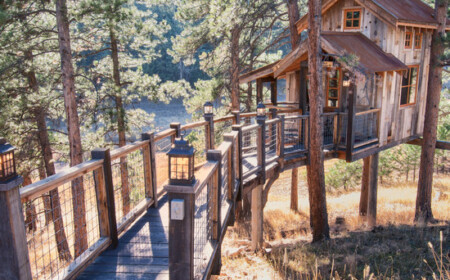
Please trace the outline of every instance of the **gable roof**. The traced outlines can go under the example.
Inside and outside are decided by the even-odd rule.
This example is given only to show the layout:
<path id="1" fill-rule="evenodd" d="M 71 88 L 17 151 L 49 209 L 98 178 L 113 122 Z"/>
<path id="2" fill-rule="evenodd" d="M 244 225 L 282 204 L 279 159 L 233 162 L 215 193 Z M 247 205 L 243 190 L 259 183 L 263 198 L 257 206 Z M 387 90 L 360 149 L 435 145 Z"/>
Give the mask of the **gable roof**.
<path id="1" fill-rule="evenodd" d="M 321 46 L 324 51 L 332 55 L 337 55 L 354 54 L 358 59 L 357 71 L 365 74 L 369 74 L 388 71 L 398 71 L 407 70 L 408 66 L 391 54 L 386 53 L 377 45 L 360 32 L 323 32 L 321 39 Z M 279 77 L 289 72 L 299 70 L 301 62 L 307 60 L 308 42 L 307 38 L 295 49 L 278 62 L 260 68 L 240 76 L 240 83 L 244 83 L 261 78 L 268 77 Z"/>
<path id="2" fill-rule="evenodd" d="M 437 28 L 438 22 L 434 16 L 435 10 L 420 0 L 355 0 L 358 4 L 362 6 L 378 17 L 383 21 L 394 26 L 418 26 L 433 29 Z M 308 19 L 306 13 L 296 24 L 298 32 L 300 33 L 308 27 Z M 335 4 L 340 0 L 325 0 L 322 5 L 322 15 Z M 450 21 L 447 19 L 447 26 Z M 448 25 L 446 29 L 450 28 Z"/>

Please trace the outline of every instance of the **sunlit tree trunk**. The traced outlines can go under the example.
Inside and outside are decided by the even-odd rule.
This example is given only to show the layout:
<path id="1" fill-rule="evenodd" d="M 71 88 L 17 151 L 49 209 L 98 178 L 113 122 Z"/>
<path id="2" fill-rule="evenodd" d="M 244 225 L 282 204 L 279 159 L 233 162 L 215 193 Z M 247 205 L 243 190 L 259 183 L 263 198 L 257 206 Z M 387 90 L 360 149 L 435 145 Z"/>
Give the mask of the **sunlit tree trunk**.
<path id="1" fill-rule="evenodd" d="M 439 23 L 438 28 L 433 31 L 431 47 L 431 54 L 429 76 L 425 114 L 423 138 L 424 139 L 422 149 L 419 174 L 418 186 L 415 215 L 415 221 L 422 220 L 426 222 L 433 220 L 431 202 L 435 148 L 437 137 L 437 129 L 439 109 L 440 95 L 442 88 L 442 74 L 443 66 L 441 60 L 445 50 L 444 42 L 445 32 L 445 27 L 447 18 L 448 0 L 436 0 L 435 5 L 435 11 L 436 17 Z"/>
<path id="2" fill-rule="evenodd" d="M 314 242 L 329 238 L 329 230 L 326 201 L 324 170 L 324 159 L 322 147 L 323 145 L 323 121 L 321 117 L 324 102 L 322 80 L 322 73 L 321 48 L 320 44 L 321 36 L 321 20 L 322 0 L 309 0 L 309 12 L 308 17 L 309 21 L 308 48 L 308 62 L 310 93 L 310 145 L 309 154 L 310 162 L 307 166 L 307 171 L 310 209 L 310 218 Z"/>
<path id="3" fill-rule="evenodd" d="M 240 66 L 239 57 L 239 42 L 241 30 L 239 26 L 234 26 L 231 32 L 231 92 L 232 110 L 240 110 L 240 105 L 239 94 L 240 96 L 239 83 Z"/>
<path id="4" fill-rule="evenodd" d="M 56 0 L 56 14 L 58 33 L 59 48 L 61 60 L 61 78 L 63 86 L 64 101 L 66 114 L 70 154 L 70 165 L 74 166 L 82 162 L 82 149 L 81 136 L 75 94 L 75 80 L 74 71 L 72 63 L 72 58 L 70 38 L 70 33 L 68 15 L 66 0 Z M 74 225 L 75 257 L 79 256 L 88 248 L 86 222 L 85 198 L 83 182 L 83 177 L 72 180 L 72 198 Z"/>

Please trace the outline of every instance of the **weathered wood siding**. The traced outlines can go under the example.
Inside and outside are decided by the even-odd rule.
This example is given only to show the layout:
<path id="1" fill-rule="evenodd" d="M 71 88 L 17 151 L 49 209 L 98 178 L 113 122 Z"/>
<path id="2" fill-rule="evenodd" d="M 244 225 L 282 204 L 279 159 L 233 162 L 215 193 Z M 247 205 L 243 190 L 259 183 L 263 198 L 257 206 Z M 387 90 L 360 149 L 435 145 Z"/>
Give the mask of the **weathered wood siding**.
<path id="1" fill-rule="evenodd" d="M 357 110 L 363 110 L 368 107 L 381 108 L 380 143 L 384 145 L 390 141 L 399 140 L 415 135 L 421 135 L 423 131 L 424 113 L 429 66 L 431 38 L 431 30 L 408 27 L 396 27 L 381 20 L 368 10 L 360 6 L 356 0 L 340 0 L 324 14 L 322 27 L 324 31 L 336 31 L 343 32 L 343 9 L 361 7 L 363 12 L 360 30 L 350 30 L 354 32 L 361 32 L 382 48 L 386 52 L 392 54 L 407 65 L 419 65 L 418 86 L 415 105 L 400 107 L 401 83 L 402 77 L 400 73 L 392 72 L 366 77 L 363 81 L 357 78 Z M 422 49 L 418 50 L 404 48 L 404 40 L 406 31 L 414 33 L 419 32 L 423 33 Z M 347 96 L 344 89 L 341 93 L 341 104 L 345 104 L 343 99 Z"/>

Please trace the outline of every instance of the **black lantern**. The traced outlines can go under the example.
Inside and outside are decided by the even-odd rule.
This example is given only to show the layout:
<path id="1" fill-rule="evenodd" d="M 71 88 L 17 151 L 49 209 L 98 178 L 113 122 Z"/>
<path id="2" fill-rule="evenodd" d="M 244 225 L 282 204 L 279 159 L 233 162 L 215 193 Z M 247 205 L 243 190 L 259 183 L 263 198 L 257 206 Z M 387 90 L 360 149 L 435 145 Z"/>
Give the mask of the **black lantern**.
<path id="1" fill-rule="evenodd" d="M 346 75 L 343 77 L 343 87 L 349 87 L 351 82 L 349 77 Z"/>
<path id="2" fill-rule="evenodd" d="M 5 139 L 0 139 L 0 183 L 5 182 L 17 176 L 16 172 L 15 161 L 14 152 L 16 148 L 11 145 L 8 142 L 7 144 Z"/>
<path id="3" fill-rule="evenodd" d="M 188 141 L 183 139 L 177 138 L 172 146 L 171 150 L 167 153 L 169 160 L 169 185 L 191 185 L 195 182 L 194 171 L 194 160 L 195 150 L 192 145 L 190 145 Z"/>
<path id="4" fill-rule="evenodd" d="M 213 115 L 213 105 L 212 103 L 208 101 L 208 102 L 205 103 L 203 108 L 204 112 L 204 115 Z"/>
<path id="5" fill-rule="evenodd" d="M 266 116 L 266 108 L 264 104 L 263 103 L 259 103 L 257 106 L 257 118 L 260 119 L 265 118 Z"/>

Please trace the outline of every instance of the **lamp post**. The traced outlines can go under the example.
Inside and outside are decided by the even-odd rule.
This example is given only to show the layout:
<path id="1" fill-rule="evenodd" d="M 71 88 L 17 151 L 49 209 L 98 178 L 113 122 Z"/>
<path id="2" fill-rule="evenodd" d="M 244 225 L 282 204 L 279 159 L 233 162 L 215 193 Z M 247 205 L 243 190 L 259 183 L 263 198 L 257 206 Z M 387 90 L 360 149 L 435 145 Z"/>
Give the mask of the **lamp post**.
<path id="1" fill-rule="evenodd" d="M 23 178 L 17 175 L 16 170 L 14 153 L 15 148 L 3 139 L 0 139 L 0 234 L 0 260 L 0 279 L 31 279 L 31 273 L 28 254 L 27 241 L 25 231 L 22 209 L 22 205 L 19 193 L 19 186 L 23 183 Z"/>

